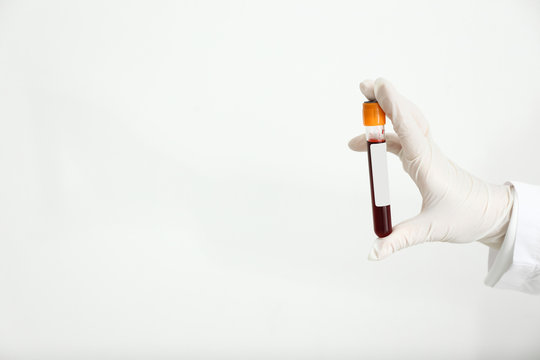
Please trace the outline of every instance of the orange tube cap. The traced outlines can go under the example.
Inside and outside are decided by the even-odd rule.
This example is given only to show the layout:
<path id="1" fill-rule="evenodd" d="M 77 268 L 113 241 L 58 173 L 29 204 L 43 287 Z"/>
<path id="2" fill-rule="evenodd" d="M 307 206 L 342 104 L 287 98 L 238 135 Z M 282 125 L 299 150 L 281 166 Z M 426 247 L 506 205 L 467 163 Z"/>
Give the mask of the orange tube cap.
<path id="1" fill-rule="evenodd" d="M 375 101 L 368 101 L 363 103 L 363 118 L 364 126 L 371 126 L 386 125 L 386 120 L 385 114 L 380 105 Z"/>

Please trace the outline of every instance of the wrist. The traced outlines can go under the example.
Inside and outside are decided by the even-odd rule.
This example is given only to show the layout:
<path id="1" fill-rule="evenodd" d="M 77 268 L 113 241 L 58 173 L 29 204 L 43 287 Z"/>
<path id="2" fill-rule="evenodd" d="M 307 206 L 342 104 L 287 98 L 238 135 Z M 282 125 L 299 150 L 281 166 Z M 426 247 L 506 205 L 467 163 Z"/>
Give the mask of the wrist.
<path id="1" fill-rule="evenodd" d="M 494 206 L 493 210 L 495 213 L 495 223 L 488 236 L 480 240 L 479 241 L 491 248 L 498 249 L 500 248 L 506 235 L 512 214 L 515 195 L 513 186 L 509 183 L 497 186 L 492 195 L 494 195 L 492 199 L 495 204 L 488 204 L 488 207 Z"/>

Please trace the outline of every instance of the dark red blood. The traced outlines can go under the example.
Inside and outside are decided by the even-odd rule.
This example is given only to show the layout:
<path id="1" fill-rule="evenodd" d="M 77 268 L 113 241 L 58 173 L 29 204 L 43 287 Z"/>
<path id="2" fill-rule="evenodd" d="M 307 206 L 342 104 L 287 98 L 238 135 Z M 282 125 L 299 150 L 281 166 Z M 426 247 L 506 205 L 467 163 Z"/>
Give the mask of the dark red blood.
<path id="1" fill-rule="evenodd" d="M 382 238 L 388 236 L 392 232 L 392 228 L 391 215 L 390 205 L 379 207 L 375 205 L 375 201 L 373 184 L 373 180 L 371 158 L 371 144 L 382 143 L 386 142 L 383 139 L 382 141 L 371 140 L 367 142 L 368 146 L 368 157 L 369 169 L 370 185 L 371 193 L 372 211 L 373 217 L 374 231 L 377 236 Z"/>

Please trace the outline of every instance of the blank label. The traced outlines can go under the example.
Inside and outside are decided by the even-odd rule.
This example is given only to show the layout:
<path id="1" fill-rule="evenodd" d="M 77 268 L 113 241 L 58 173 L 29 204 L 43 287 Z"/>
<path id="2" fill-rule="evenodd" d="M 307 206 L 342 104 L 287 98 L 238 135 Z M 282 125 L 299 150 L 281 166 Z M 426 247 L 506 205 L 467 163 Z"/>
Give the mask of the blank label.
<path id="1" fill-rule="evenodd" d="M 379 207 L 390 205 L 389 189 L 388 174 L 386 156 L 386 143 L 379 143 L 370 145 L 372 170 L 375 204 L 375 205 Z"/>

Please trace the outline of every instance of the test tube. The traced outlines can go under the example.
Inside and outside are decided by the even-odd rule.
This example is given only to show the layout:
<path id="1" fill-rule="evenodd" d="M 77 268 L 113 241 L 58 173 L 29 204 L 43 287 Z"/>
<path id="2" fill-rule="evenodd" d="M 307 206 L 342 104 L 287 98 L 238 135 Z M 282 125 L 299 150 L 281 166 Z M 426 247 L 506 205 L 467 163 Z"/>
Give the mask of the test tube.
<path id="1" fill-rule="evenodd" d="M 379 237 L 387 237 L 392 231 L 389 191 L 389 186 L 386 153 L 386 140 L 384 127 L 386 122 L 385 113 L 379 105 L 377 101 L 368 101 L 363 103 L 363 120 L 365 128 L 367 142 L 370 184 L 374 232 Z"/>

